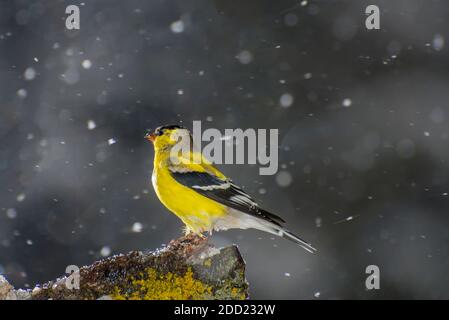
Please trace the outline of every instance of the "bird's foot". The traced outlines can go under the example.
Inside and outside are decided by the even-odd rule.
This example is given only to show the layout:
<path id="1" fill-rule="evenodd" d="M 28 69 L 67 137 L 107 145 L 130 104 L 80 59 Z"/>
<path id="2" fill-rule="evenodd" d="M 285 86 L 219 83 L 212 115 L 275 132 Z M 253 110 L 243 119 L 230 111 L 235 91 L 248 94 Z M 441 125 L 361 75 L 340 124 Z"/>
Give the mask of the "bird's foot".
<path id="1" fill-rule="evenodd" d="M 200 244 L 204 242 L 207 242 L 208 238 L 204 233 L 200 233 L 190 232 L 190 233 L 184 236 L 183 238 L 183 242 L 189 242 L 193 244 Z"/>
<path id="2" fill-rule="evenodd" d="M 186 225 L 182 228 L 183 230 L 184 236 L 187 236 L 193 232 L 191 228 L 190 228 Z"/>
<path id="3" fill-rule="evenodd" d="M 177 250 L 183 251 L 185 255 L 190 255 L 195 252 L 207 245 L 208 237 L 201 233 L 190 232 L 184 236 L 178 239 L 170 241 L 169 245 L 172 249 Z"/>
<path id="4" fill-rule="evenodd" d="M 199 233 L 197 234 L 192 232 L 188 235 L 184 237 L 187 244 L 187 245 L 184 250 L 184 253 L 188 256 L 196 255 L 197 253 L 202 251 L 208 244 L 208 237 L 203 234 L 204 233 Z"/>

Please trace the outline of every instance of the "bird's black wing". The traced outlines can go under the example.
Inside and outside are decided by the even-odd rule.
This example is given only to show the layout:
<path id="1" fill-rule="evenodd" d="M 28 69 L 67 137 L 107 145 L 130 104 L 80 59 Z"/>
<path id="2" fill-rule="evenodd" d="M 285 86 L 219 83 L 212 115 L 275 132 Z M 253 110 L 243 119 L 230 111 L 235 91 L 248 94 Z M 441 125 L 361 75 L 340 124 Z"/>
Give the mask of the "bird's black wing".
<path id="1" fill-rule="evenodd" d="M 268 212 L 258 207 L 257 203 L 246 193 L 239 187 L 234 184 L 229 179 L 223 180 L 215 176 L 205 172 L 170 170 L 170 172 L 174 179 L 181 184 L 188 187 L 202 195 L 229 207 L 259 218 L 267 220 L 277 225 L 281 225 L 285 221 L 277 215 Z"/>

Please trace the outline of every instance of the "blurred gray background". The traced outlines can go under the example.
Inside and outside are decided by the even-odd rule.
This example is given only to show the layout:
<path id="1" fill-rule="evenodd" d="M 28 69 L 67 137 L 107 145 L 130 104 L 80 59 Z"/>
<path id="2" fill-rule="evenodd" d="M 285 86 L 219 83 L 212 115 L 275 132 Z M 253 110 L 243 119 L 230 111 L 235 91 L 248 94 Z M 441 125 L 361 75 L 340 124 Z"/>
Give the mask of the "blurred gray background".
<path id="1" fill-rule="evenodd" d="M 290 242 L 252 230 L 215 233 L 211 241 L 219 245 L 237 243 L 245 259 L 252 298 L 275 299 L 310 299 L 449 298 L 449 147 L 449 45 L 445 45 L 449 30 L 449 4 L 445 1 L 404 0 L 388 1 L 255 1 L 220 0 L 210 1 L 116 0 L 62 1 L 1 0 L 0 6 L 0 271 L 17 287 L 33 286 L 63 274 L 67 265 L 86 265 L 104 256 L 136 250 L 154 249 L 181 235 L 181 222 L 161 205 L 154 194 L 150 180 L 153 153 L 151 145 L 142 138 L 146 129 L 169 123 L 181 123 L 190 128 L 193 120 L 203 120 L 203 128 L 278 128 L 280 133 L 279 174 L 259 177 L 257 165 L 228 165 L 220 167 L 267 209 L 284 217 L 290 228 L 315 245 L 320 253 L 311 255 Z M 381 30 L 368 31 L 365 27 L 365 7 L 376 3 L 381 9 Z M 65 29 L 65 7 L 71 3 L 81 6 L 81 30 Z M 373 264 L 380 266 L 381 290 L 365 290 L 366 266 Z"/>

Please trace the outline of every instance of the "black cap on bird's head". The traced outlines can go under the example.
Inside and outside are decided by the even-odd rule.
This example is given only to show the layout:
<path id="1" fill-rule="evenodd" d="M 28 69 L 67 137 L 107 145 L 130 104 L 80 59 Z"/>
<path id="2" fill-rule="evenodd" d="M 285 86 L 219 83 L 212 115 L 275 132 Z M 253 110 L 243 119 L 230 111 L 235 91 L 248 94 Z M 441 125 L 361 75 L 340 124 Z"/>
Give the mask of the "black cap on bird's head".
<path id="1" fill-rule="evenodd" d="M 161 135 L 168 130 L 181 129 L 186 129 L 186 128 L 180 125 L 172 124 L 174 125 L 165 125 L 157 127 L 153 132 L 148 132 L 145 136 L 144 138 L 152 142 L 156 139 L 156 137 Z"/>

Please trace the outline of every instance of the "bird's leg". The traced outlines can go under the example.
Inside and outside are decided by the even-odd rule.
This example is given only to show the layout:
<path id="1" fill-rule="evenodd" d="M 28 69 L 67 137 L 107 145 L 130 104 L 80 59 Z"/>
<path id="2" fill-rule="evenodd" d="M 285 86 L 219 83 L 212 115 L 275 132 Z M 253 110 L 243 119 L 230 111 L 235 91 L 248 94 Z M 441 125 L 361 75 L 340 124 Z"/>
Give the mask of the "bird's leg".
<path id="1" fill-rule="evenodd" d="M 190 254 L 195 251 L 207 244 L 208 237 L 204 233 L 200 231 L 196 231 L 186 225 L 183 229 L 184 233 L 184 236 L 180 238 L 175 240 L 171 240 L 169 244 L 172 248 L 177 248 L 174 250 L 181 250 L 185 252 Z"/>
<path id="2" fill-rule="evenodd" d="M 197 233 L 191 230 L 188 234 L 176 240 L 172 240 L 169 245 L 177 250 L 181 250 L 185 255 L 191 255 L 202 250 L 207 244 L 208 239 L 205 235 L 201 233 Z"/>
<path id="3" fill-rule="evenodd" d="M 192 233 L 192 229 L 186 225 L 183 227 L 183 232 L 185 237 L 186 237 Z"/>
<path id="4" fill-rule="evenodd" d="M 203 242 L 208 240 L 208 236 L 201 232 L 198 233 L 194 232 L 190 232 L 184 237 L 185 239 L 194 243 L 198 243 Z"/>
<path id="5" fill-rule="evenodd" d="M 212 234 L 210 230 L 208 231 L 201 230 L 195 231 L 191 228 L 189 226 L 185 225 L 183 228 L 184 236 L 185 239 L 194 241 L 195 240 L 205 240 Z M 207 232 L 207 236 L 206 234 Z"/>
<path id="6" fill-rule="evenodd" d="M 208 241 L 208 237 L 205 232 L 201 231 L 197 232 L 192 232 L 190 233 L 184 238 L 186 242 L 190 243 L 191 247 L 191 251 L 190 249 L 189 251 L 193 252 L 199 248 L 204 246 L 207 245 Z"/>

